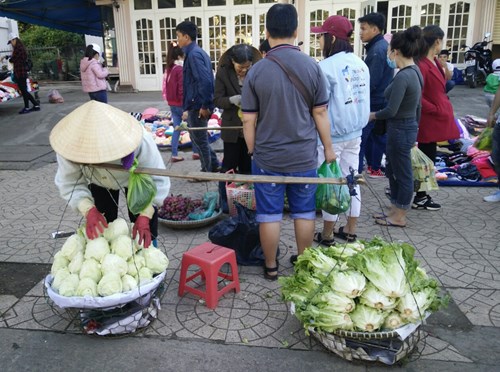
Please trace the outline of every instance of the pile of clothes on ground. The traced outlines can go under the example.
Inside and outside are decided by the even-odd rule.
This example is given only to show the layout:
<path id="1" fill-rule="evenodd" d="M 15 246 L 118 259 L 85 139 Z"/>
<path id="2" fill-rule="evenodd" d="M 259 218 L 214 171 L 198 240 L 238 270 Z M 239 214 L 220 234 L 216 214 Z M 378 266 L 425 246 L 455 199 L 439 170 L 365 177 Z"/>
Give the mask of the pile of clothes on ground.
<path id="1" fill-rule="evenodd" d="M 478 150 L 474 145 L 477 137 L 487 126 L 487 120 L 473 115 L 468 115 L 456 121 L 461 133 L 461 138 L 455 141 L 450 141 L 442 143 L 438 143 L 438 152 L 436 158 L 435 164 L 437 172 L 436 178 L 440 186 L 496 186 L 497 182 L 497 176 L 492 163 L 489 151 Z"/>
<path id="2" fill-rule="evenodd" d="M 0 102 L 4 102 L 19 97 L 20 95 L 17 84 L 13 82 L 10 75 L 0 82 Z M 30 92 L 38 90 L 38 83 L 29 80 L 28 91 Z"/>

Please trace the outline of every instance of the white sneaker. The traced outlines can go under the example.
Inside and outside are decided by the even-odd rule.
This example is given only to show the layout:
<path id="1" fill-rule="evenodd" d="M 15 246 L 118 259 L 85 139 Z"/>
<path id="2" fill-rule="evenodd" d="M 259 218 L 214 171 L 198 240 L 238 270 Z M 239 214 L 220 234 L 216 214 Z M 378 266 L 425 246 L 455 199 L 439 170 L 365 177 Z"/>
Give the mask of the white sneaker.
<path id="1" fill-rule="evenodd" d="M 500 202 L 500 190 L 499 190 L 494 193 L 488 196 L 486 196 L 482 199 L 486 202 Z"/>

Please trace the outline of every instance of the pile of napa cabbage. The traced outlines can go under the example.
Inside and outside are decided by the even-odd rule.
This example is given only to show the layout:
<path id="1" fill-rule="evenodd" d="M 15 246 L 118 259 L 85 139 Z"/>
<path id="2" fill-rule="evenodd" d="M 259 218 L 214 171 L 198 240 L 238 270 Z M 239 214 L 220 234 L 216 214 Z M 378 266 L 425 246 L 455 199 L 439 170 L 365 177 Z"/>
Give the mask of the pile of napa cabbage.
<path id="1" fill-rule="evenodd" d="M 130 237 L 130 231 L 127 223 L 123 218 L 119 218 L 110 223 L 101 236 L 92 240 L 86 238 L 84 229 L 80 229 L 77 233 L 67 239 L 60 250 L 55 254 L 51 270 L 53 278 L 51 287 L 62 296 L 70 297 L 79 296 L 103 297 L 133 290 L 145 283 L 151 281 L 154 275 L 165 271 L 169 263 L 167 256 L 160 250 L 151 246 L 145 249 Z"/>
<path id="2" fill-rule="evenodd" d="M 426 312 L 433 312 L 447 305 L 448 296 L 441 296 L 437 281 L 427 276 L 425 271 L 414 258 L 415 249 L 407 243 L 388 243 L 377 237 L 370 241 L 363 241 L 328 247 L 309 248 L 299 257 L 294 267 L 294 276 L 279 278 L 283 299 L 294 304 L 296 317 L 302 322 L 307 333 L 312 329 L 318 332 L 331 333 L 339 329 L 352 331 L 369 332 L 395 329 L 409 323 L 414 323 L 422 319 Z"/>

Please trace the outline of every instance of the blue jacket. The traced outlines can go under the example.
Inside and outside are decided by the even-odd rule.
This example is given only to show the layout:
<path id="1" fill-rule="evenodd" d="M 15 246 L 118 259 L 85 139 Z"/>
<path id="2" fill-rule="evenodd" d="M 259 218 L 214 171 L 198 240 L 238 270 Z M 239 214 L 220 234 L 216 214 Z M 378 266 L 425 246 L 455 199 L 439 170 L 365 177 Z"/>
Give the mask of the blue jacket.
<path id="1" fill-rule="evenodd" d="M 208 55 L 198 45 L 195 41 L 183 48 L 185 54 L 185 58 L 183 68 L 183 89 L 184 93 L 183 104 L 183 110 L 198 110 L 201 108 L 213 110 L 214 106 L 213 102 L 214 90 L 214 77 L 210 60 Z"/>
<path id="2" fill-rule="evenodd" d="M 384 91 L 392 80 L 394 75 L 394 70 L 388 66 L 387 61 L 388 42 L 380 34 L 376 36 L 365 46 L 367 53 L 364 61 L 368 67 L 370 72 L 370 101 L 371 111 L 377 111 L 385 106 L 385 100 Z"/>

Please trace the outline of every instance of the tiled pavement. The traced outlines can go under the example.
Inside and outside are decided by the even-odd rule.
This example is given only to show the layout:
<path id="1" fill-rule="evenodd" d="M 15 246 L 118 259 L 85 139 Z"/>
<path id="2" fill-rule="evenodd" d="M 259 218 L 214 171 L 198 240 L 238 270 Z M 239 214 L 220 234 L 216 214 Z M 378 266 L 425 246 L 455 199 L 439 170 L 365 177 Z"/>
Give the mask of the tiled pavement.
<path id="1" fill-rule="evenodd" d="M 453 300 L 449 309 L 432 316 L 426 328 L 427 336 L 420 344 L 415 359 L 459 363 L 472 369 L 482 365 L 482 358 L 457 342 L 458 335 L 484 326 L 498 338 L 500 325 L 500 210 L 497 204 L 489 204 L 482 201 L 482 197 L 490 192 L 490 188 L 443 187 L 432 195 L 443 207 L 441 211 L 433 212 L 412 210 L 408 217 L 408 228 L 402 229 L 385 227 L 374 224 L 371 215 L 388 204 L 383 192 L 385 180 L 369 179 L 367 185 L 362 187 L 362 214 L 359 220 L 359 237 L 369 239 L 378 234 L 387 240 L 402 240 L 415 245 L 420 260 L 431 275 L 437 278 Z M 199 340 L 216 343 L 266 347 L 274 349 L 309 350 L 325 350 L 315 340 L 305 335 L 300 323 L 292 316 L 280 298 L 279 284 L 264 280 L 260 267 L 239 267 L 241 292 L 226 294 L 215 311 L 207 309 L 201 301 L 189 294 L 179 299 L 177 295 L 181 256 L 183 252 L 208 240 L 208 227 L 192 230 L 173 230 L 161 225 L 160 232 L 160 246 L 170 258 L 165 291 L 161 300 L 162 308 L 157 319 L 146 331 L 132 336 L 138 339 L 144 336 L 179 340 Z M 36 169 L 27 171 L 0 171 L 0 262 L 33 263 L 50 263 L 54 253 L 61 247 L 64 239 L 51 240 L 50 233 L 54 231 L 73 231 L 79 226 L 80 218 L 65 206 L 53 183 L 56 167 L 53 162 Z M 0 328 L 81 333 L 77 323 L 69 316 L 48 303 L 41 282 L 20 298 L 10 295 L 0 295 Z M 293 228 L 290 218 L 285 216 L 282 228 L 280 248 L 280 276 L 293 272 L 287 258 L 295 252 Z M 172 194 L 201 195 L 206 191 L 217 190 L 216 183 L 189 183 L 184 180 L 172 178 Z M 186 171 L 199 169 L 199 161 L 188 160 L 167 166 L 173 170 Z M 166 163 L 171 154 L 163 152 Z M 332 355 L 332 363 L 340 361 Z M 320 228 L 321 222 L 319 217 L 316 226 Z M 185 153 L 186 159 L 190 159 L 190 153 Z"/>

